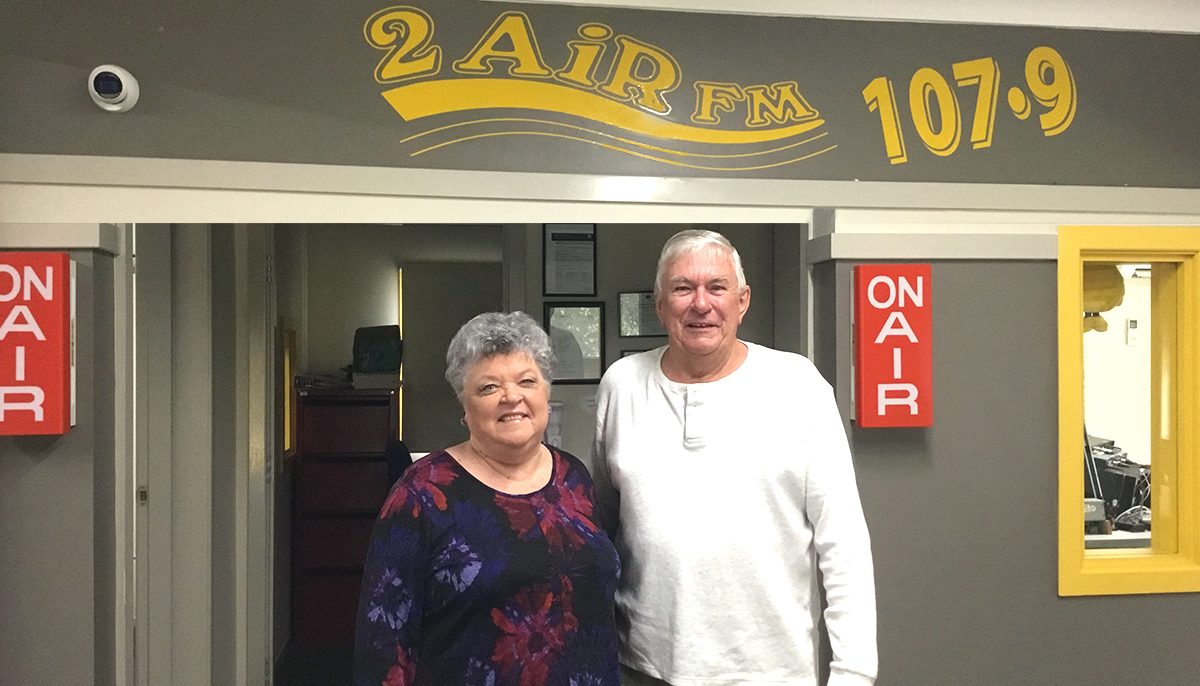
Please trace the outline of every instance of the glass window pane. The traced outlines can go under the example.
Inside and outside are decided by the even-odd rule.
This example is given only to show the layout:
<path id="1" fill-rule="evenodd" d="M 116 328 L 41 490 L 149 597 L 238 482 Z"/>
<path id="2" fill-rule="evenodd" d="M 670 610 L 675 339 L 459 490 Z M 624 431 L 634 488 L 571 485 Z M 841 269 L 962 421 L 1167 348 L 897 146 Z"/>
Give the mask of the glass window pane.
<path id="1" fill-rule="evenodd" d="M 1090 552 L 1107 549 L 1150 548 L 1152 543 L 1152 511 L 1151 484 L 1156 460 L 1153 436 L 1156 394 L 1152 365 L 1158 358 L 1151 354 L 1160 335 L 1174 336 L 1174 331 L 1155 331 L 1163 323 L 1154 321 L 1155 269 L 1140 263 L 1087 261 L 1084 265 L 1083 301 L 1084 415 L 1086 440 L 1084 453 L 1085 547 Z"/>

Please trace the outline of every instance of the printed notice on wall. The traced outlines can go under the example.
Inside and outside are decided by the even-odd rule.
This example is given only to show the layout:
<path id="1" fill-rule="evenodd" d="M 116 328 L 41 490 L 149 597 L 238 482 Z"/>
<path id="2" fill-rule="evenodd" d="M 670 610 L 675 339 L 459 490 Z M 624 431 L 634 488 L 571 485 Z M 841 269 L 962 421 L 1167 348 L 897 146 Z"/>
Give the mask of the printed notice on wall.
<path id="1" fill-rule="evenodd" d="M 549 445 L 562 446 L 562 436 L 564 403 L 561 401 L 550 401 L 548 419 L 544 439 Z"/>
<path id="2" fill-rule="evenodd" d="M 579 295 L 594 296 L 596 291 L 595 272 L 595 224 L 544 224 L 544 295 Z"/>
<path id="3" fill-rule="evenodd" d="M 619 294 L 620 318 L 620 327 L 619 336 L 624 337 L 651 336 L 661 336 L 667 334 L 658 317 L 654 296 L 653 292 L 628 292 Z"/>

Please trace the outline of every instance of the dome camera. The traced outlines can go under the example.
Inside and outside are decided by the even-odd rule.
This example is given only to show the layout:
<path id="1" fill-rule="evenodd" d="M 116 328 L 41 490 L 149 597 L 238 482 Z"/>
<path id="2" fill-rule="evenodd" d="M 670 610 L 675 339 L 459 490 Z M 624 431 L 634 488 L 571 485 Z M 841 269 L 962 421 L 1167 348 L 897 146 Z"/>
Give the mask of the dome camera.
<path id="1" fill-rule="evenodd" d="M 88 92 L 97 106 L 106 111 L 113 112 L 124 112 L 130 109 L 137 103 L 139 95 L 139 88 L 137 80 L 127 70 L 115 65 L 101 65 L 92 70 L 87 82 Z"/>

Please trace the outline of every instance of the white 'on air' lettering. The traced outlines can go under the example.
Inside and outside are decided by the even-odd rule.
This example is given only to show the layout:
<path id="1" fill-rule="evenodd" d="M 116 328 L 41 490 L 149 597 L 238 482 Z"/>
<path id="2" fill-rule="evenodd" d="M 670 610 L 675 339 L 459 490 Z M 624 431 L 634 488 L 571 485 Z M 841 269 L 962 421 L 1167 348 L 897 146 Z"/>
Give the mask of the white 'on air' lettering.
<path id="1" fill-rule="evenodd" d="M 24 266 L 22 275 L 14 266 L 7 264 L 0 264 L 0 273 L 8 276 L 12 285 L 6 290 L 0 287 L 0 302 L 7 302 L 13 300 L 20 292 L 23 300 L 31 301 L 32 290 L 36 289 L 44 300 L 51 301 L 53 292 L 53 269 L 47 265 L 44 278 L 39 279 L 37 272 L 30 266 Z"/>
<path id="2" fill-rule="evenodd" d="M 914 384 L 908 383 L 896 383 L 894 384 L 879 384 L 878 391 L 877 413 L 881 416 L 885 415 L 887 406 L 907 406 L 911 415 L 915 416 L 919 414 L 917 402 L 918 390 Z M 888 394 L 893 391 L 904 393 L 897 397 L 889 397 Z"/>
<path id="3" fill-rule="evenodd" d="M 44 421 L 44 411 L 43 406 L 45 399 L 45 394 L 42 388 L 33 386 L 25 386 L 15 387 L 0 387 L 0 421 L 4 421 L 6 412 L 17 411 L 33 411 L 35 421 L 39 422 Z M 10 402 L 10 396 L 29 396 L 29 400 L 22 402 Z"/>
<path id="4" fill-rule="evenodd" d="M 869 282 L 867 290 L 868 301 L 877 309 L 888 309 L 898 302 L 898 307 L 906 307 L 906 299 L 917 307 L 923 307 L 923 278 L 917 276 L 915 289 L 906 277 L 899 277 L 899 287 L 891 277 L 883 275 L 877 275 Z M 876 296 L 876 287 L 881 284 L 886 285 L 886 298 L 882 301 Z"/>
<path id="5" fill-rule="evenodd" d="M 27 306 L 23 305 L 15 305 L 0 327 L 0 341 L 4 340 L 10 333 L 17 333 L 24 332 L 33 333 L 36 339 L 40 341 L 47 340 L 36 320 Z M 22 318 L 24 322 L 18 323 L 18 317 Z"/>
<path id="6" fill-rule="evenodd" d="M 874 341 L 875 344 L 881 344 L 888 336 L 905 336 L 911 343 L 916 343 L 919 341 L 903 313 L 897 310 L 890 313 L 886 321 Z"/>

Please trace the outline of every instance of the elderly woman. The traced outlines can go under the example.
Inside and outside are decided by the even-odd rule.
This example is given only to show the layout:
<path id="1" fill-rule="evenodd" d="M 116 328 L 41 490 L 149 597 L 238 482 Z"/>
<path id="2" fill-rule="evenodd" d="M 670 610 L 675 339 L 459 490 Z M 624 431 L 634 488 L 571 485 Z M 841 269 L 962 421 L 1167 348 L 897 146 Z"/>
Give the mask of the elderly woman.
<path id="1" fill-rule="evenodd" d="M 365 569 L 359 610 L 354 668 L 356 685 L 501 686 L 617 686 L 619 682 L 613 596 L 620 566 L 613 545 L 597 523 L 591 478 L 578 458 L 541 442 L 547 424 L 553 355 L 547 335 L 528 315 L 517 312 L 480 314 L 460 328 L 448 348 L 446 377 L 462 405 L 469 439 L 416 461 L 393 487 L 374 528 Z"/>

